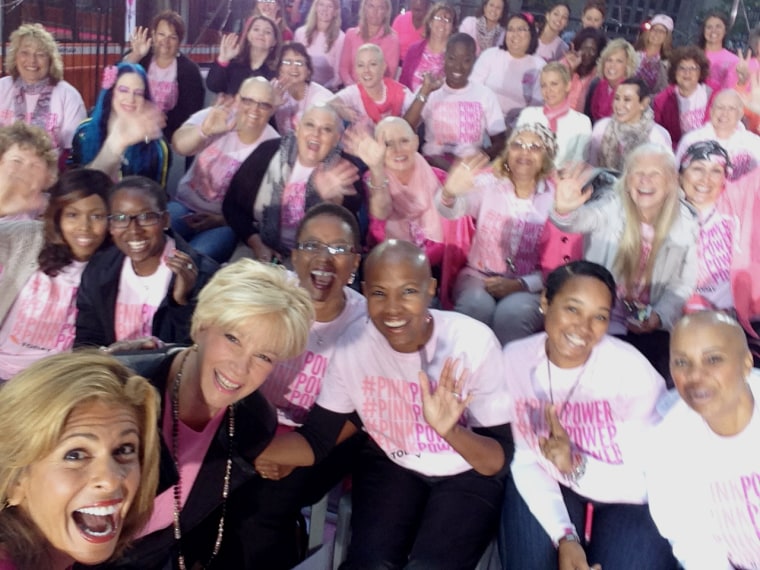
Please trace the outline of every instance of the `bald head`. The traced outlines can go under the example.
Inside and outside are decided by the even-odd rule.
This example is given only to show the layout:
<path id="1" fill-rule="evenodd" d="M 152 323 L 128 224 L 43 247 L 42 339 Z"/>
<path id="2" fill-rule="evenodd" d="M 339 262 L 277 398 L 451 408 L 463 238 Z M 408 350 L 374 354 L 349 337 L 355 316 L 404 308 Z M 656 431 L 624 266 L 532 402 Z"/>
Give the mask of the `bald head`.
<path id="1" fill-rule="evenodd" d="M 402 240 L 391 239 L 383 242 L 374 248 L 366 259 L 365 266 L 366 282 L 370 282 L 371 276 L 376 274 L 381 275 L 392 265 L 404 265 L 415 270 L 421 278 L 430 279 L 432 275 L 429 260 L 422 250 L 410 242 Z"/>
<path id="2" fill-rule="evenodd" d="M 392 116 L 384 117 L 376 126 L 375 131 L 375 135 L 376 139 L 382 132 L 392 131 L 396 133 L 412 137 L 416 134 L 407 121 L 400 117 Z"/>
<path id="3" fill-rule="evenodd" d="M 718 332 L 720 337 L 728 341 L 729 345 L 736 348 L 739 352 L 743 353 L 749 350 L 745 334 L 742 328 L 737 321 L 725 313 L 716 311 L 700 311 L 684 317 L 675 325 L 671 339 L 671 345 L 676 345 L 680 338 L 690 331 L 709 329 L 713 329 Z"/>

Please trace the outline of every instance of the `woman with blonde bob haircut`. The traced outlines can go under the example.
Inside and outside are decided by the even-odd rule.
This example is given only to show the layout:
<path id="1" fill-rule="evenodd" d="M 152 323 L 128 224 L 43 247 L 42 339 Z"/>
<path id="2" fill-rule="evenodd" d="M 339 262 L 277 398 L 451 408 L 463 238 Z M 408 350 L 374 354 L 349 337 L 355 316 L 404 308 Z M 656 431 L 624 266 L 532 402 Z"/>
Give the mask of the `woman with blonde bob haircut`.
<path id="1" fill-rule="evenodd" d="M 240 560 L 256 560 L 257 542 L 256 504 L 248 499 L 262 484 L 254 469 L 253 462 L 274 436 L 277 422 L 275 413 L 259 390 L 277 362 L 297 356 L 304 350 L 314 316 L 314 308 L 309 294 L 282 268 L 248 259 L 242 259 L 219 270 L 200 293 L 191 326 L 192 346 L 163 356 L 148 375 L 162 396 L 163 408 L 159 422 L 167 455 L 161 465 L 176 465 L 176 471 L 167 473 L 156 497 L 154 515 L 141 532 L 141 536 L 114 568 L 162 568 L 176 565 L 180 568 L 191 568 L 198 564 L 220 568 L 238 568 Z M 155 356 L 141 355 L 131 360 L 137 370 L 144 369 Z"/>
<path id="2" fill-rule="evenodd" d="M 147 521 L 152 510 L 159 472 L 159 444 L 157 426 L 159 395 L 144 378 L 135 375 L 113 358 L 94 350 L 52 356 L 35 363 L 2 387 L 0 401 L 0 500 L 4 508 L 0 512 L 0 566 L 21 570 L 45 568 L 57 570 L 70 567 L 74 562 L 92 565 L 119 555 Z"/>
<path id="3" fill-rule="evenodd" d="M 588 187 L 588 173 L 580 167 L 566 171 L 558 183 L 551 221 L 562 230 L 584 234 L 584 259 L 600 263 L 612 272 L 618 285 L 616 304 L 611 315 L 610 332 L 635 346 L 644 354 L 663 377 L 668 378 L 668 347 L 669 332 L 680 317 L 685 303 L 695 289 L 697 276 L 697 248 L 698 224 L 695 212 L 681 197 L 675 160 L 670 148 L 645 143 L 637 148 L 627 157 L 622 175 L 612 189 L 604 189 L 604 184 L 594 183 L 597 188 L 593 193 Z"/>
<path id="4" fill-rule="evenodd" d="M 18 120 L 45 129 L 59 153 L 71 147 L 74 134 L 78 125 L 87 115 L 83 100 L 77 89 L 63 79 L 63 64 L 60 52 L 53 36 L 39 24 L 23 24 L 11 34 L 5 65 L 7 76 L 0 80 L 0 125 L 9 125 Z"/>

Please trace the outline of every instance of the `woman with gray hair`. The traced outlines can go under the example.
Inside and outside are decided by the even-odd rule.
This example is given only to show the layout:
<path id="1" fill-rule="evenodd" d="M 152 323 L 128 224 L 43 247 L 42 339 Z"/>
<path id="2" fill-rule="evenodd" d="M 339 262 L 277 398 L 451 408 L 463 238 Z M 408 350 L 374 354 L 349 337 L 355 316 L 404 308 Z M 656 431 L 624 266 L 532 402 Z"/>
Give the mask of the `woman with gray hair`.
<path id="1" fill-rule="evenodd" d="M 557 147 L 555 135 L 546 127 L 536 122 L 519 126 L 512 132 L 504 152 L 487 168 L 487 157 L 480 155 L 461 162 L 451 170 L 443 188 L 435 198 L 439 214 L 452 220 L 468 214 L 476 220 L 476 228 L 466 265 L 457 279 L 454 289 L 455 309 L 490 325 L 503 345 L 541 329 L 542 319 L 538 307 L 543 281 L 540 267 L 542 234 L 554 200 L 555 187 L 551 179 Z"/>
<path id="2" fill-rule="evenodd" d="M 669 332 L 680 317 L 685 303 L 694 290 L 697 282 L 698 221 L 693 209 L 681 200 L 676 164 L 671 149 L 644 143 L 627 157 L 622 175 L 612 188 L 592 192 L 589 188 L 589 173 L 578 167 L 566 173 L 558 183 L 551 221 L 562 230 L 582 233 L 584 237 L 584 258 L 602 265 L 612 272 L 617 283 L 617 301 L 611 315 L 609 331 L 637 347 L 650 361 L 663 377 L 668 378 L 668 359 L 667 348 Z"/>
<path id="3" fill-rule="evenodd" d="M 72 145 L 72 140 L 78 126 L 87 116 L 83 100 L 77 89 L 63 79 L 63 64 L 56 42 L 52 35 L 39 24 L 23 24 L 11 34 L 5 65 L 7 75 L 0 80 L 0 125 L 9 125 L 18 120 L 44 129 L 50 136 L 55 148 L 62 157 L 58 164 L 64 164 Z"/>
<path id="4" fill-rule="evenodd" d="M 236 567 L 255 534 L 246 523 L 255 506 L 235 498 L 260 482 L 252 463 L 274 436 L 277 423 L 275 412 L 258 390 L 278 362 L 297 356 L 304 350 L 315 311 L 309 295 L 287 272 L 273 266 L 244 259 L 220 269 L 200 293 L 191 326 L 192 346 L 166 356 L 146 374 L 162 396 L 163 405 L 159 425 L 165 443 L 163 465 L 175 467 L 163 472 L 151 519 L 142 529 L 141 537 L 114 568 L 190 568 L 200 564 L 222 568 Z M 152 358 L 147 356 L 131 360 L 137 369 L 144 368 Z"/>

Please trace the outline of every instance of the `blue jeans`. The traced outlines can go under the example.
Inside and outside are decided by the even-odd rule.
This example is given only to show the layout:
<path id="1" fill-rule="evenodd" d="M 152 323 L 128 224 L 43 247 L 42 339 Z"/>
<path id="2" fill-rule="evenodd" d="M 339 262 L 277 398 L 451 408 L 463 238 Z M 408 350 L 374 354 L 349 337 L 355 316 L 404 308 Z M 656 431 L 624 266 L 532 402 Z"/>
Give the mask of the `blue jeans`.
<path id="1" fill-rule="evenodd" d="M 197 232 L 185 223 L 183 216 L 196 213 L 177 201 L 170 201 L 166 209 L 170 213 L 172 230 L 188 242 L 190 246 L 198 252 L 212 258 L 220 264 L 228 261 L 234 250 L 237 242 L 237 238 L 233 230 L 228 226 L 222 226 L 203 231 Z"/>
<path id="2" fill-rule="evenodd" d="M 658 532 L 649 512 L 648 505 L 592 502 L 561 484 L 564 501 L 570 517 L 579 535 L 590 565 L 600 563 L 603 569 L 616 570 L 676 570 L 678 566 L 669 544 Z M 498 541 L 503 570 L 534 569 L 556 569 L 558 564 L 557 552 L 551 540 L 529 509 L 516 487 L 510 474 L 505 483 L 505 500 L 502 512 Z M 587 506 L 589 502 L 593 504 L 593 520 L 590 539 L 587 543 L 583 537 L 586 521 Z"/>

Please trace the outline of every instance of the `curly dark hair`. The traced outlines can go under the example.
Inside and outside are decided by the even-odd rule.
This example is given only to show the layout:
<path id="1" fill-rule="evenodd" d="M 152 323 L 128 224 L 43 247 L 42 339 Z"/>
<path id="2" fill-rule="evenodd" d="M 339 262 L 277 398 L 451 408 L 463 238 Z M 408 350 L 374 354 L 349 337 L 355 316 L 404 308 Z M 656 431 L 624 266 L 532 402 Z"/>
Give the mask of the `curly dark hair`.
<path id="1" fill-rule="evenodd" d="M 530 41 L 526 54 L 534 55 L 538 47 L 539 34 L 533 22 L 529 17 L 522 13 L 512 13 L 507 20 L 507 25 L 514 19 L 519 19 L 523 21 L 528 25 L 530 36 Z M 508 52 L 506 45 L 506 33 L 504 40 L 498 48 Z"/>
<path id="2" fill-rule="evenodd" d="M 700 68 L 700 72 L 699 83 L 704 83 L 709 75 L 710 67 L 710 63 L 702 49 L 692 44 L 676 48 L 671 52 L 670 65 L 668 71 L 668 80 L 670 84 L 676 84 L 676 74 L 678 66 L 685 60 L 693 60 Z"/>
<path id="3" fill-rule="evenodd" d="M 83 168 L 66 171 L 50 189 L 50 200 L 43 216 L 45 241 L 38 257 L 39 268 L 47 275 L 54 277 L 74 260 L 74 255 L 69 245 L 65 240 L 60 227 L 61 216 L 64 209 L 75 202 L 93 195 L 100 196 L 105 206 L 108 202 L 108 192 L 113 183 L 109 176 L 98 170 Z M 104 244 L 110 243 L 110 236 L 106 235 Z"/>

